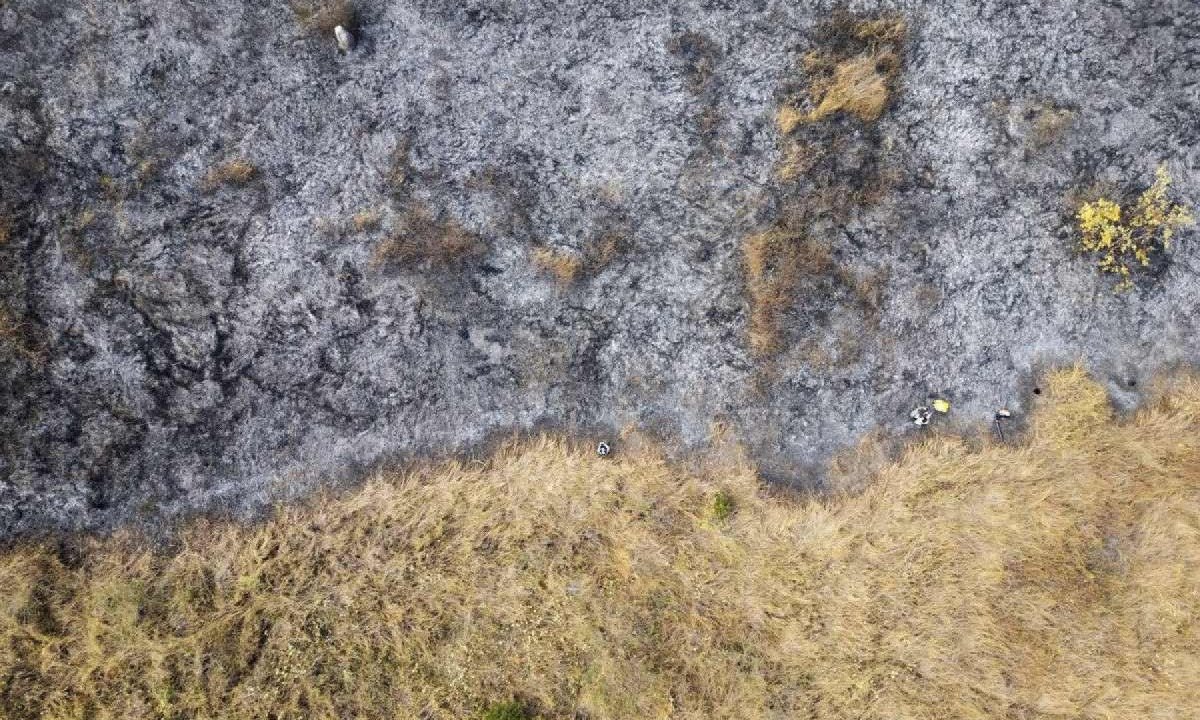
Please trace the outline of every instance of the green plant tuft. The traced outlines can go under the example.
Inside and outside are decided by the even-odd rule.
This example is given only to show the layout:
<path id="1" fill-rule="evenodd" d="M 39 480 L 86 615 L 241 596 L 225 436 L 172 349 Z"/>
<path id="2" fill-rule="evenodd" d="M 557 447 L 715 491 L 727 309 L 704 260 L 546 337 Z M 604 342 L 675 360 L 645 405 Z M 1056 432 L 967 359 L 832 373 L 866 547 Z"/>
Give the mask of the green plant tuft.
<path id="1" fill-rule="evenodd" d="M 716 493 L 713 499 L 711 508 L 714 519 L 720 522 L 728 521 L 736 511 L 736 502 L 732 494 L 725 490 L 721 490 Z"/>
<path id="2" fill-rule="evenodd" d="M 482 720 L 533 720 L 533 716 L 517 701 L 510 701 L 491 705 L 482 716 Z"/>

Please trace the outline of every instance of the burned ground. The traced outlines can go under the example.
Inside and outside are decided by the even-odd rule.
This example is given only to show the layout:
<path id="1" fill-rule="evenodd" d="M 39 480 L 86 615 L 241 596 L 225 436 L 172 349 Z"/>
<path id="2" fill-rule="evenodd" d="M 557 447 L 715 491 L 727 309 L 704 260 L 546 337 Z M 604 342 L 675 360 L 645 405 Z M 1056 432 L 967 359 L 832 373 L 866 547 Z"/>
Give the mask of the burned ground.
<path id="1" fill-rule="evenodd" d="M 933 392 L 953 400 L 953 423 L 985 422 L 1002 405 L 1021 413 L 1036 369 L 1082 359 L 1124 407 L 1139 401 L 1140 381 L 1162 366 L 1197 361 L 1196 236 L 1185 231 L 1152 278 L 1121 294 L 1078 252 L 1073 200 L 1098 187 L 1123 197 L 1142 191 L 1166 162 L 1178 201 L 1196 206 L 1200 11 L 1190 2 L 901 2 L 882 4 L 696 3 L 648 14 L 638 2 L 459 4 L 356 0 L 356 49 L 341 56 L 311 3 L 129 2 L 110 7 L 83 0 L 10 0 L 0 5 L 0 314 L 0 449 L 0 535 L 112 525 L 199 510 L 248 513 L 344 479 L 379 461 L 471 449 L 495 434 L 541 427 L 613 435 L 627 425 L 655 432 L 681 455 L 706 441 L 714 420 L 729 426 L 772 480 L 820 488 L 827 459 L 868 432 L 907 433 L 907 410 Z M 766 256 L 762 268 L 804 270 L 792 280 L 759 284 L 747 274 L 749 239 L 783 237 L 822 262 L 795 263 L 792 251 Z M 754 349 L 755 297 L 772 299 L 772 346 Z"/>

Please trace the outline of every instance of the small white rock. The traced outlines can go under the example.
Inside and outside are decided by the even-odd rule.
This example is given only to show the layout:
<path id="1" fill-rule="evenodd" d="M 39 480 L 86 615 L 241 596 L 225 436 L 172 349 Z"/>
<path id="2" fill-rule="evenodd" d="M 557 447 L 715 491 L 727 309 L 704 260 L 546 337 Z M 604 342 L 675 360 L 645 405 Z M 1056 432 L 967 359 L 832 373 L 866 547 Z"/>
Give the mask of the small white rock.
<path id="1" fill-rule="evenodd" d="M 334 33 L 336 38 L 339 51 L 343 53 L 348 53 L 352 48 L 354 44 L 354 37 L 349 31 L 339 24 L 334 29 Z"/>

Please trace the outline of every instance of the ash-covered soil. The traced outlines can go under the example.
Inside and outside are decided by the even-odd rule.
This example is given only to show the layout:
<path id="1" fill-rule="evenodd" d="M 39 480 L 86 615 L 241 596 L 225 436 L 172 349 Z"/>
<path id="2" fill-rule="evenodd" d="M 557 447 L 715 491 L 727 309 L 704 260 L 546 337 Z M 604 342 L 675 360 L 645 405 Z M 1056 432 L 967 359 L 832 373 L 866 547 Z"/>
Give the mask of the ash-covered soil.
<path id="1" fill-rule="evenodd" d="M 1196 361 L 1198 234 L 1189 230 L 1125 293 L 1080 253 L 1073 214 L 1080 198 L 1135 198 L 1166 162 L 1180 203 L 1200 205 L 1200 6 L 1190 0 L 921 1 L 850 5 L 744 0 L 658 4 L 616 0 L 471 2 L 357 0 L 356 47 L 342 55 L 324 22 L 282 2 L 158 0 L 6 0 L 0 4 L 0 303 L 6 330 L 0 346 L 0 536 L 61 529 L 103 529 L 195 511 L 251 513 L 329 482 L 351 481 L 376 462 L 472 449 L 491 435 L 548 426 L 598 440 L 633 426 L 672 439 L 683 454 L 704 444 L 715 422 L 730 428 L 776 481 L 819 488 L 827 459 L 873 430 L 911 434 L 908 411 L 933 393 L 953 401 L 943 426 L 988 422 L 999 406 L 1020 415 L 1037 368 L 1083 360 L 1130 407 L 1158 368 Z M 800 249 L 793 276 L 750 293 L 746 249 L 757 235 Z M 824 102 L 863 57 L 865 98 Z M 751 342 L 754 322 L 769 330 L 771 342 Z"/>

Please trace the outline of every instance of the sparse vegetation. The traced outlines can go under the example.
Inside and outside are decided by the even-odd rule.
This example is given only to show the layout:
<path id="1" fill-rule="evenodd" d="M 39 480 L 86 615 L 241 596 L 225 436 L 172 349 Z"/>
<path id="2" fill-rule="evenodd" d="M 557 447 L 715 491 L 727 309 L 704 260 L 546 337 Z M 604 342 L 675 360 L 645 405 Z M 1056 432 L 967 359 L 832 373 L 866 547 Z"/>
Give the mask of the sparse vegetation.
<path id="1" fill-rule="evenodd" d="M 328 240 L 333 240 L 339 237 L 343 231 L 342 224 L 338 219 L 329 217 L 316 217 L 313 222 L 313 228 L 317 235 Z"/>
<path id="2" fill-rule="evenodd" d="M 742 241 L 749 307 L 748 336 L 750 351 L 760 359 L 772 357 L 783 349 L 784 314 L 798 307 L 803 282 L 830 275 L 846 289 L 854 300 L 848 310 L 869 325 L 878 325 L 887 277 L 857 277 L 845 259 L 835 267 L 829 246 L 814 239 L 830 219 L 842 224 L 858 209 L 878 202 L 895 182 L 896 174 L 885 162 L 886 146 L 877 134 L 859 132 L 852 124 L 822 121 L 847 114 L 864 123 L 874 123 L 886 109 L 897 90 L 908 29 L 906 22 L 897 16 L 866 17 L 839 10 L 817 31 L 815 46 L 802 57 L 803 81 L 785 86 L 785 98 L 776 115 L 780 151 L 775 173 L 784 201 L 774 227 Z M 827 339 L 804 350 L 811 366 L 832 363 L 831 350 L 836 343 L 840 363 L 859 357 L 864 338 L 848 336 L 859 331 L 843 323 L 838 342 Z M 819 321 L 826 336 L 835 332 L 831 324 L 845 319 L 829 312 Z"/>
<path id="3" fill-rule="evenodd" d="M 1043 103 L 1031 109 L 1034 115 L 1030 128 L 1030 142 L 1036 147 L 1046 147 L 1060 138 L 1076 117 L 1076 113 L 1069 109 L 1057 107 L 1049 103 Z"/>
<path id="4" fill-rule="evenodd" d="M 544 271 L 552 275 L 560 285 L 565 286 L 572 284 L 579 275 L 583 267 L 583 259 L 571 253 L 546 247 L 539 247 L 534 250 L 532 256 L 535 263 Z"/>
<path id="5" fill-rule="evenodd" d="M 1102 389 L 1076 370 L 1043 382 L 1025 447 L 934 436 L 879 472 L 836 498 L 805 502 L 769 493 L 733 447 L 698 475 L 672 464 L 650 447 L 601 460 L 592 450 L 548 438 L 503 447 L 485 463 L 452 463 L 373 481 L 357 492 L 286 510 L 259 526 L 199 522 L 184 532 L 168 553 L 119 535 L 62 554 L 58 545 L 19 547 L 0 554 L 0 714 L 10 717 L 430 718 L 471 718 L 535 707 L 540 718 L 856 718 L 1187 718 L 1200 703 L 1200 568 L 1195 561 L 1200 533 L 1200 381 L 1185 377 L 1128 422 L 1117 422 Z M 727 491 L 737 510 L 722 523 L 712 523 L 713 497 Z M 521 698 L 522 705 L 496 705 L 498 698 Z"/>
<path id="6" fill-rule="evenodd" d="M 16 341 L 19 336 L 19 324 L 14 321 L 11 316 L 6 310 L 0 309 L 0 342 L 10 346 L 17 344 Z"/>
<path id="7" fill-rule="evenodd" d="M 126 191 L 122 183 L 115 178 L 106 174 L 102 174 L 98 179 L 97 184 L 103 198 L 107 201 L 114 204 L 120 203 L 125 199 Z"/>
<path id="8" fill-rule="evenodd" d="M 247 184 L 257 175 L 257 168 L 244 158 L 235 158 L 219 164 L 210 169 L 204 180 L 204 184 L 207 189 L 211 190 L 223 185 L 240 186 Z"/>
<path id="9" fill-rule="evenodd" d="M 158 169 L 158 163 L 152 159 L 141 160 L 137 165 L 134 178 L 135 184 L 139 187 L 144 186 L 149 180 L 153 178 Z"/>
<path id="10" fill-rule="evenodd" d="M 407 189 L 407 185 L 412 173 L 410 154 L 410 140 L 402 139 L 391 151 L 387 170 L 384 176 L 384 182 L 393 196 L 402 196 Z"/>
<path id="11" fill-rule="evenodd" d="M 863 318 L 876 326 L 879 322 L 889 276 L 887 270 L 879 270 L 868 272 L 856 272 L 850 268 L 842 265 L 835 265 L 830 272 L 841 286 L 851 293 Z"/>
<path id="12" fill-rule="evenodd" d="M 380 226 L 382 218 L 381 214 L 377 210 L 367 209 L 356 212 L 351 219 L 351 224 L 355 232 L 359 233 L 372 231 L 376 229 Z"/>
<path id="13" fill-rule="evenodd" d="M 630 250 L 630 245 L 628 239 L 618 234 L 610 232 L 602 235 L 588 246 L 584 256 L 585 266 L 589 272 L 594 273 L 606 267 L 618 257 Z"/>
<path id="14" fill-rule="evenodd" d="M 1157 167 L 1155 182 L 1138 199 L 1133 207 L 1125 209 L 1115 201 L 1105 198 L 1083 203 L 1077 213 L 1082 248 L 1099 256 L 1098 265 L 1102 272 L 1120 275 L 1119 289 L 1127 289 L 1132 286 L 1132 271 L 1150 266 L 1152 253 L 1167 250 L 1176 231 L 1195 222 L 1189 208 L 1170 202 L 1168 195 L 1171 179 L 1165 165 Z"/>
<path id="15" fill-rule="evenodd" d="M 721 47 L 710 37 L 697 31 L 686 31 L 670 39 L 667 43 L 667 50 L 681 60 L 684 66 L 684 73 L 689 89 L 696 93 L 703 93 L 712 83 L 715 70 L 723 55 Z"/>
<path id="16" fill-rule="evenodd" d="M 31 338 L 30 328 L 19 320 L 10 312 L 0 306 L 0 348 L 5 348 L 35 366 L 40 366 L 44 361 L 43 353 Z"/>
<path id="17" fill-rule="evenodd" d="M 442 268 L 459 267 L 482 258 L 487 252 L 487 245 L 477 236 L 471 233 L 453 218 L 435 218 L 425 206 L 415 206 L 399 217 L 395 231 L 376 248 L 373 260 L 376 265 L 392 264 L 407 265 L 425 263 Z"/>
<path id="18" fill-rule="evenodd" d="M 352 0 L 292 0 L 291 6 L 297 18 L 305 29 L 318 34 L 331 36 L 335 28 L 340 25 L 348 30 L 353 31 L 357 29 L 357 10 Z"/>
<path id="19" fill-rule="evenodd" d="M 568 287 L 582 277 L 593 275 L 609 265 L 616 257 L 627 249 L 625 241 L 615 234 L 606 233 L 590 244 L 582 254 L 548 247 L 534 248 L 532 255 L 533 261 L 541 270 L 553 276 L 560 286 Z"/>
<path id="20" fill-rule="evenodd" d="M 795 303 L 796 290 L 805 276 L 818 275 L 827 271 L 832 264 L 828 247 L 812 240 L 806 233 L 792 228 L 776 227 L 749 237 L 743 243 L 743 257 L 749 301 L 748 338 L 751 351 L 758 356 L 770 355 L 779 348 L 782 314 Z"/>

